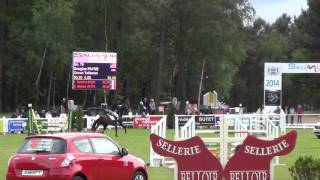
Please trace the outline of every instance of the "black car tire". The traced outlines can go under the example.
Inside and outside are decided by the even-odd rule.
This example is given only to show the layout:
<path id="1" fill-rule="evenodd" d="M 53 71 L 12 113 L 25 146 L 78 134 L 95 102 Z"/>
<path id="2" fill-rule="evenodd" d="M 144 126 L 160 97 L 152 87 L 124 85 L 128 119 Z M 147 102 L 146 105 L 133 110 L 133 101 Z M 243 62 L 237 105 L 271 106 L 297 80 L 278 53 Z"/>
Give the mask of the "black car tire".
<path id="1" fill-rule="evenodd" d="M 320 139 L 320 135 L 317 135 L 317 138 Z"/>
<path id="2" fill-rule="evenodd" d="M 147 180 L 146 177 L 146 176 L 143 172 L 139 171 L 137 171 L 132 178 L 132 180 Z"/>
<path id="3" fill-rule="evenodd" d="M 79 176 L 75 176 L 74 175 L 73 180 L 85 180 L 83 177 Z"/>

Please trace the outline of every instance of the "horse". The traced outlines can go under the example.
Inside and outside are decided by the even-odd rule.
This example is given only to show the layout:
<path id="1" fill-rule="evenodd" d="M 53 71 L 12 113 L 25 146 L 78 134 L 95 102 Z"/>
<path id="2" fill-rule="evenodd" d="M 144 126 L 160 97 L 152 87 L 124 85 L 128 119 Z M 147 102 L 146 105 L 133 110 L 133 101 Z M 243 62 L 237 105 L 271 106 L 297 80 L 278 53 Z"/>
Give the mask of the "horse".
<path id="1" fill-rule="evenodd" d="M 126 133 L 127 133 L 126 126 L 123 125 L 123 121 L 122 116 L 124 113 L 128 113 L 128 106 L 125 104 L 121 104 L 123 105 L 118 105 L 115 111 L 112 111 L 108 109 L 103 109 L 103 112 L 97 120 L 95 120 L 92 126 L 91 130 L 94 132 L 95 132 L 101 124 L 103 127 L 103 131 L 104 133 L 108 125 L 112 125 L 115 127 L 116 137 L 118 137 L 117 132 L 117 128 L 118 126 L 122 126 L 124 128 L 125 132 Z M 116 112 L 118 113 L 118 117 L 114 115 L 114 112 Z M 111 116 L 115 118 L 113 120 L 111 117 Z"/>

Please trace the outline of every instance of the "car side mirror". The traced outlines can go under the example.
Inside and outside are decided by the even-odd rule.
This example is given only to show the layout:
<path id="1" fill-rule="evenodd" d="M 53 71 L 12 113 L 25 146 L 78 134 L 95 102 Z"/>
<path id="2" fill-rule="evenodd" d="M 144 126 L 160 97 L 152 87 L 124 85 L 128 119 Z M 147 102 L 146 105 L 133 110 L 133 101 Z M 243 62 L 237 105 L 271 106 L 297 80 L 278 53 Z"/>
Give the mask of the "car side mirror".
<path id="1" fill-rule="evenodd" d="M 122 157 L 128 155 L 128 150 L 126 148 L 122 148 L 121 151 L 121 155 Z"/>

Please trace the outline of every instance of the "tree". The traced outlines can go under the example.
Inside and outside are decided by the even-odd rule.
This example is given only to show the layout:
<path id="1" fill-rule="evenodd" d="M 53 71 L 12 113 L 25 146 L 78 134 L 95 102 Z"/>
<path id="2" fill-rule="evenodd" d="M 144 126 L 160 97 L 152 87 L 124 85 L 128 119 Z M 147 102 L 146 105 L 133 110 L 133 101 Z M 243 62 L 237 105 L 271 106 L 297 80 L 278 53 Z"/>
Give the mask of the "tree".
<path id="1" fill-rule="evenodd" d="M 34 34 L 33 35 L 32 49 L 29 53 L 29 57 L 30 61 L 35 60 L 35 63 L 39 69 L 35 79 L 35 92 L 34 94 L 35 102 L 39 102 L 39 94 L 44 96 L 45 92 L 51 92 L 51 86 L 45 87 L 47 83 L 41 86 L 40 82 L 45 82 L 52 81 L 53 78 L 60 82 L 63 82 L 60 91 L 66 88 L 66 76 L 68 75 L 69 69 L 70 55 L 74 46 L 74 38 L 72 22 L 74 11 L 73 9 L 74 3 L 73 1 L 65 1 L 61 0 L 53 1 L 44 1 L 40 0 L 34 2 L 33 9 L 33 17 L 32 21 Z M 47 75 L 43 78 L 42 78 L 43 74 Z M 46 95 L 50 97 L 50 94 Z M 46 90 L 44 93 L 43 89 Z"/>

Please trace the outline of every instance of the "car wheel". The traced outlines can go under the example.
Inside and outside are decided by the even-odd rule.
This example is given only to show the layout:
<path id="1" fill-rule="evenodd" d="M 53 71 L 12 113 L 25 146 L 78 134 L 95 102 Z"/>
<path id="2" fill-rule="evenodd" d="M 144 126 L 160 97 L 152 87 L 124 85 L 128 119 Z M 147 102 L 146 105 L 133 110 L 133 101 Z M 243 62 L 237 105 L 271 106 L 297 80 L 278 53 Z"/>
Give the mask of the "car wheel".
<path id="1" fill-rule="evenodd" d="M 77 176 L 73 177 L 73 180 L 86 180 L 82 177 L 80 176 Z"/>
<path id="2" fill-rule="evenodd" d="M 320 135 L 316 136 L 319 138 L 317 139 L 320 139 Z"/>
<path id="3" fill-rule="evenodd" d="M 146 180 L 146 177 L 144 173 L 140 171 L 137 171 L 134 175 L 132 179 L 133 180 Z"/>

